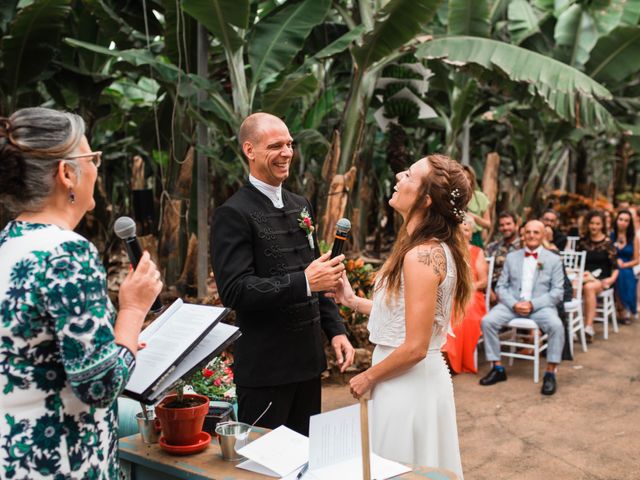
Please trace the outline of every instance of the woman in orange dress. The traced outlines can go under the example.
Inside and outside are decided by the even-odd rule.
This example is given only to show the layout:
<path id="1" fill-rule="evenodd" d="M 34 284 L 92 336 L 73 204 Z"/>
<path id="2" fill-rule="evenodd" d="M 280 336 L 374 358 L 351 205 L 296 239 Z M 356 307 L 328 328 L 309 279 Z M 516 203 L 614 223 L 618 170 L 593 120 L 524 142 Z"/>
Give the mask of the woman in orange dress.
<path id="1" fill-rule="evenodd" d="M 474 285 L 474 294 L 468 305 L 463 321 L 452 328 L 453 335 L 449 334 L 446 343 L 441 350 L 446 353 L 450 367 L 456 373 L 477 373 L 477 366 L 475 360 L 475 350 L 481 334 L 481 320 L 486 313 L 485 292 L 488 278 L 488 269 L 486 260 L 482 249 L 471 244 L 474 227 L 474 220 L 468 215 L 460 226 L 468 244 L 470 255 L 470 263 Z"/>

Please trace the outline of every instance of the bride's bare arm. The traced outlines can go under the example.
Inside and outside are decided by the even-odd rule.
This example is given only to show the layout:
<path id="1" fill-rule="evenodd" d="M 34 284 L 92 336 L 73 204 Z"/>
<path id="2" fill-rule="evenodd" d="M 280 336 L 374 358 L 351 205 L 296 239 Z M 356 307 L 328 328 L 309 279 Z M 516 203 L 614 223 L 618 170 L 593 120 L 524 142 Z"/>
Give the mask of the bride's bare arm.
<path id="1" fill-rule="evenodd" d="M 416 247 L 406 254 L 403 265 L 404 283 L 405 315 L 406 336 L 404 343 L 395 350 L 381 362 L 351 379 L 350 384 L 352 393 L 357 397 L 363 395 L 380 381 L 401 374 L 426 357 L 431 336 L 436 307 L 438 286 L 446 274 L 446 258 L 443 248 L 438 244 L 433 243 Z"/>
<path id="2" fill-rule="evenodd" d="M 334 298 L 336 302 L 345 306 L 361 314 L 368 315 L 370 314 L 372 307 L 372 300 L 355 295 L 355 293 L 352 288 L 347 277 L 346 272 L 342 271 L 342 277 L 338 286 L 335 291 L 327 293 L 326 296 Z"/>

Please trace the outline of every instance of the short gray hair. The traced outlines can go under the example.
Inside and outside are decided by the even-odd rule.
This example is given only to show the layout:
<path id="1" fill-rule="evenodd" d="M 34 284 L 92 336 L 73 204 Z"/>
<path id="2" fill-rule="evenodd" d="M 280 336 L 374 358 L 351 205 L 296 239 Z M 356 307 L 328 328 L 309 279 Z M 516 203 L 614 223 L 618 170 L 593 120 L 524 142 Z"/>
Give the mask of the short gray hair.
<path id="1" fill-rule="evenodd" d="M 17 213 L 25 211 L 38 211 L 42 209 L 47 198 L 53 190 L 55 173 L 59 162 L 76 149 L 84 135 L 85 127 L 83 119 L 76 114 L 40 107 L 19 109 L 8 118 L 0 118 L 0 198 L 10 211 Z M 81 172 L 77 160 L 66 160 L 77 173 Z"/>

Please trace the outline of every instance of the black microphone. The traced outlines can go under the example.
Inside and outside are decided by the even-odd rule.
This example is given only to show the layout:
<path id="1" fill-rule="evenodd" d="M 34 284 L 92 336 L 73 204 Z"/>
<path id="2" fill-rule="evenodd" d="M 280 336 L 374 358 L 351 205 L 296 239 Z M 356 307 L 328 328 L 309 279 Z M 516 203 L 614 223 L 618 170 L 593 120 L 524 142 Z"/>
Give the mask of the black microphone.
<path id="1" fill-rule="evenodd" d="M 332 249 L 331 254 L 331 258 L 338 256 L 342 253 L 345 241 L 348 239 L 348 235 L 350 231 L 351 227 L 350 221 L 346 218 L 341 218 L 336 225 L 336 231 L 335 238 Z"/>
<path id="2" fill-rule="evenodd" d="M 132 266 L 135 270 L 143 254 L 142 249 L 136 235 L 136 225 L 134 220 L 130 217 L 122 216 L 117 219 L 114 225 L 114 232 L 119 238 L 123 240 Z M 151 312 L 156 313 L 162 309 L 162 305 L 158 297 L 156 298 L 150 310 Z"/>

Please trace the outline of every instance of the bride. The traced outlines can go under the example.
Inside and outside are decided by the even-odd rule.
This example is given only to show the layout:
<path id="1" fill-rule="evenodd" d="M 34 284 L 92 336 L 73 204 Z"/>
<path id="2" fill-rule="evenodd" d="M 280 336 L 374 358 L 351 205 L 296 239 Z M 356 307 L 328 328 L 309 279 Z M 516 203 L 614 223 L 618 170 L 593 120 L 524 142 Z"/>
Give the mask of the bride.
<path id="1" fill-rule="evenodd" d="M 341 285 L 335 293 L 336 301 L 358 312 L 370 315 L 368 327 L 371 342 L 376 344 L 371 368 L 352 378 L 350 382 L 351 392 L 356 399 L 372 390 L 372 444 L 374 452 L 386 458 L 404 463 L 449 469 L 462 478 L 452 381 L 440 351 L 450 327 L 451 316 L 462 319 L 472 288 L 466 248 L 459 225 L 463 221 L 467 204 L 472 193 L 467 179 L 459 163 L 441 155 L 431 155 L 418 161 L 396 176 L 397 183 L 389 203 L 404 219 L 404 225 L 391 254 L 378 275 L 372 301 L 355 295 L 344 273 Z"/>

